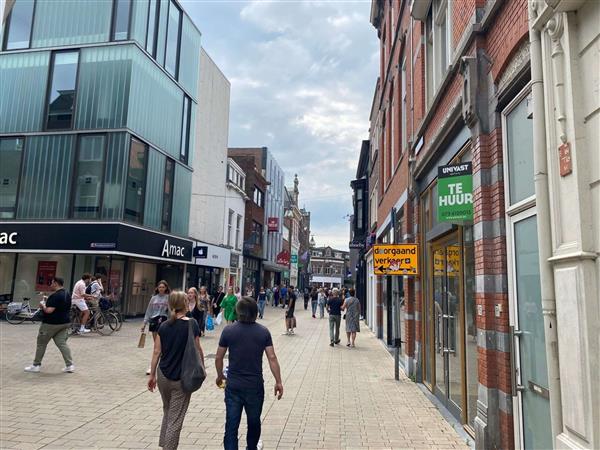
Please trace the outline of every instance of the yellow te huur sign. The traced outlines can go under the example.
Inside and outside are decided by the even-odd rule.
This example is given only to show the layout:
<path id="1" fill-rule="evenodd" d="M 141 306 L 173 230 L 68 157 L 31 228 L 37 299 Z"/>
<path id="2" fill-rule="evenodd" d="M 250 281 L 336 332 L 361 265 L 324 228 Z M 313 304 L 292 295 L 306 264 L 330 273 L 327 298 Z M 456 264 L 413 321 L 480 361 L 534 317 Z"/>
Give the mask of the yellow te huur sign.
<path id="1" fill-rule="evenodd" d="M 374 271 L 375 275 L 403 275 L 414 276 L 419 274 L 419 252 L 417 244 L 376 244 L 373 249 L 374 267 Z"/>

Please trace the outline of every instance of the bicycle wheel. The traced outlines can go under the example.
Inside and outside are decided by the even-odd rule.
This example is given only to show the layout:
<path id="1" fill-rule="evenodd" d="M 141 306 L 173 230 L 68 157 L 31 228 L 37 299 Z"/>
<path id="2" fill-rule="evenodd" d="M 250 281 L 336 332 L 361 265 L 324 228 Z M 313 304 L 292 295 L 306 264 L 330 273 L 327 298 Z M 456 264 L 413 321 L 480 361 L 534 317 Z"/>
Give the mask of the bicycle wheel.
<path id="1" fill-rule="evenodd" d="M 113 332 L 119 330 L 121 326 L 121 324 L 119 320 L 117 315 L 113 312 L 105 312 L 105 317 L 109 326 Z"/>
<path id="2" fill-rule="evenodd" d="M 111 334 L 114 330 L 110 327 L 108 318 L 106 314 L 101 311 L 95 312 L 94 321 L 94 328 L 99 334 L 103 335 L 107 335 Z"/>
<path id="3" fill-rule="evenodd" d="M 118 332 L 121 328 L 123 323 L 123 318 L 120 312 L 116 311 L 112 311 L 112 312 L 116 317 L 118 321 L 117 326 L 118 327 L 114 330 Z"/>
<path id="4" fill-rule="evenodd" d="M 79 312 L 77 308 L 72 308 L 69 313 L 70 324 L 70 328 L 67 331 L 68 335 L 70 335 L 77 334 L 80 328 L 81 322 Z"/>
<path id="5" fill-rule="evenodd" d="M 25 321 L 25 317 L 21 315 L 18 314 L 20 313 L 11 313 L 7 311 L 6 314 L 6 320 L 11 324 L 19 324 Z"/>

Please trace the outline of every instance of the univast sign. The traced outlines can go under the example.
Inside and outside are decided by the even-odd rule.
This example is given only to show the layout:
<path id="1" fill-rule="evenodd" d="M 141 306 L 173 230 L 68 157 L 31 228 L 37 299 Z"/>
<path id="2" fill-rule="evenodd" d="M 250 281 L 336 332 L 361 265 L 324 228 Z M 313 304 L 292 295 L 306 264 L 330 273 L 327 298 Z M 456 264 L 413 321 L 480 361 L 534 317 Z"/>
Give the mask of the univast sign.
<path id="1" fill-rule="evenodd" d="M 377 275 L 410 275 L 414 276 L 419 274 L 419 253 L 417 244 L 376 244 L 373 248 L 374 273 Z"/>
<path id="2" fill-rule="evenodd" d="M 268 228 L 268 232 L 278 232 L 279 230 L 279 218 L 277 217 L 268 217 L 267 224 Z"/>
<path id="3" fill-rule="evenodd" d="M 438 222 L 462 223 L 473 219 L 472 166 L 471 162 L 454 165 L 450 165 L 438 167 L 438 181 L 437 185 L 438 193 Z"/>

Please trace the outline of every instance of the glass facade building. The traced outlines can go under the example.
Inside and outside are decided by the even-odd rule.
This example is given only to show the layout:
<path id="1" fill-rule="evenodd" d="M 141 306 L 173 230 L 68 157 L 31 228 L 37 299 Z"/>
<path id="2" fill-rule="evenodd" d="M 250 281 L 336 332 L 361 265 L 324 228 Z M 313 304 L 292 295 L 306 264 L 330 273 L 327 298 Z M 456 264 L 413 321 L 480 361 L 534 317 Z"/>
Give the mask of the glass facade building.
<path id="1" fill-rule="evenodd" d="M 161 236 L 170 241 L 187 238 L 188 230 L 193 150 L 200 57 L 200 33 L 176 0 L 89 0 L 82 2 L 67 0 L 17 0 L 9 8 L 3 22 L 0 59 L 0 232 L 34 220 L 42 233 L 45 221 L 63 223 L 65 231 L 73 223 L 93 227 L 103 223 L 119 222 L 129 229 Z M 21 250 L 41 253 L 58 250 L 41 246 L 27 249 L 20 243 L 10 248 L 0 245 L 0 254 L 15 253 L 14 261 L 8 256 L 0 260 L 2 273 L 10 273 L 5 264 L 15 266 L 12 280 L 0 278 L 0 295 L 14 296 L 21 264 L 18 260 Z M 135 278 L 135 264 L 124 264 L 119 271 L 119 292 L 133 296 L 146 291 Z M 79 250 L 100 255 L 124 255 L 118 239 L 100 247 L 84 242 Z M 152 251 L 128 252 L 132 256 L 147 257 L 168 263 L 174 259 L 166 246 Z M 73 251 L 71 277 L 76 273 L 77 252 Z M 99 267 L 92 257 L 86 269 L 94 271 Z M 145 280 L 150 268 L 139 268 Z M 40 289 L 24 289 L 20 290 L 29 295 Z M 182 276 L 173 276 L 173 282 L 178 283 Z M 59 274 L 69 280 L 68 273 Z"/>

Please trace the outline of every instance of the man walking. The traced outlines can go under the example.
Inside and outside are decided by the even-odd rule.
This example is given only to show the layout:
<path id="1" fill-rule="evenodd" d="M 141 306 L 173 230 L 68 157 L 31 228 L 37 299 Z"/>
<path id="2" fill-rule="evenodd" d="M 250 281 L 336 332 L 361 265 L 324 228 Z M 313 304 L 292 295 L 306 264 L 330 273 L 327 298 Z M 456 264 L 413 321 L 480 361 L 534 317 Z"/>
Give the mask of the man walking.
<path id="1" fill-rule="evenodd" d="M 38 373 L 41 369 L 41 365 L 48 343 L 52 339 L 62 354 L 65 364 L 64 372 L 72 373 L 75 369 L 72 359 L 70 350 L 67 344 L 67 331 L 70 326 L 69 313 L 71 306 L 71 297 L 64 289 L 64 279 L 55 276 L 52 280 L 50 288 L 55 292 L 48 297 L 46 302 L 40 302 L 40 307 L 43 312 L 42 322 L 39 329 L 37 339 L 37 347 L 35 357 L 32 365 L 24 368 L 26 372 Z"/>
<path id="2" fill-rule="evenodd" d="M 332 347 L 336 344 L 340 344 L 339 333 L 340 326 L 341 320 L 341 312 L 342 300 L 339 296 L 339 290 L 336 288 L 334 288 L 331 297 L 327 301 L 327 310 L 329 314 L 330 342 L 330 346 Z"/>
<path id="3" fill-rule="evenodd" d="M 260 419 L 264 400 L 264 381 L 262 371 L 262 355 L 266 353 L 271 371 L 275 379 L 274 393 L 279 400 L 283 394 L 283 388 L 280 372 L 280 367 L 274 349 L 270 332 L 263 326 L 256 323 L 258 311 L 257 303 L 251 298 L 245 297 L 236 304 L 238 322 L 228 326 L 224 329 L 221 335 L 215 361 L 217 376 L 216 382 L 217 386 L 222 387 L 225 379 L 223 373 L 223 361 L 225 354 L 229 349 L 229 365 L 225 391 L 226 419 L 224 439 L 224 450 L 238 450 L 238 431 L 243 408 L 247 417 L 247 450 L 257 450 L 261 432 L 261 423 Z"/>
<path id="4" fill-rule="evenodd" d="M 95 298 L 91 295 L 86 293 L 86 289 L 91 280 L 91 274 L 87 273 L 84 273 L 79 281 L 74 285 L 72 296 L 72 303 L 80 310 L 82 315 L 81 320 L 81 325 L 79 331 L 81 333 L 88 333 L 91 331 L 85 328 L 90 315 L 89 309 L 87 305 L 86 300 Z"/>
<path id="5" fill-rule="evenodd" d="M 284 285 L 281 289 L 281 294 L 280 299 L 282 307 L 283 308 L 285 308 L 287 303 L 287 299 L 288 289 L 286 285 Z"/>

